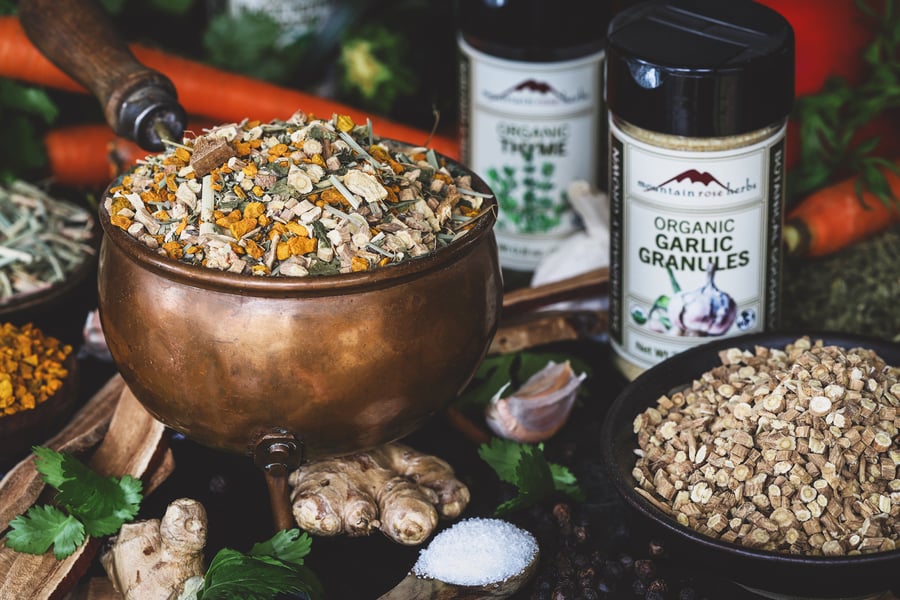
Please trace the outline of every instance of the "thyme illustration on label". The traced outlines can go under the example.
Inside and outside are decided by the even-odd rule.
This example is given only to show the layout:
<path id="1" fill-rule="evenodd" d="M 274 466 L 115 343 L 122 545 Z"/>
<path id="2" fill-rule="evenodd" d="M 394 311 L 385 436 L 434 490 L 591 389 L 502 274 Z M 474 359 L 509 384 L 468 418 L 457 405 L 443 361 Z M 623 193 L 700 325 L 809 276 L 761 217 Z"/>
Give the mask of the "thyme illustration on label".
<path id="1" fill-rule="evenodd" d="M 535 165 L 533 149 L 520 151 L 525 163 L 519 168 L 507 165 L 488 169 L 486 177 L 498 200 L 500 215 L 499 225 L 510 227 L 521 233 L 542 233 L 550 231 L 561 223 L 563 214 L 570 209 L 568 197 L 564 191 L 557 199 L 552 194 L 554 187 L 553 176 L 556 169 L 552 162 L 545 162 L 539 165 Z"/>

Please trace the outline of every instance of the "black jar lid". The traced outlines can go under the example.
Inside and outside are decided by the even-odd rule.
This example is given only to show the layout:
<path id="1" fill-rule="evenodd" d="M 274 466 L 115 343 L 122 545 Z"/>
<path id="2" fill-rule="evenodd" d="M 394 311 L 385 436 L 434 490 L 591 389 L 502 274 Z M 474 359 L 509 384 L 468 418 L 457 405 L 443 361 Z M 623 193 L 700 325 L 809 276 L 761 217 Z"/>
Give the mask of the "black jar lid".
<path id="1" fill-rule="evenodd" d="M 469 0 L 458 0 L 456 5 L 459 29 L 475 47 L 490 54 L 510 59 L 532 62 L 545 62 L 570 59 L 602 51 L 605 43 L 605 29 L 610 21 L 611 10 L 606 3 L 593 0 Z"/>
<path id="2" fill-rule="evenodd" d="M 781 121 L 790 113 L 794 97 L 794 37 L 792 28 L 785 18 L 770 8 L 748 0 L 650 0 L 633 6 L 615 15 L 608 28 L 608 44 L 606 94 L 608 108 L 615 115 L 639 127 L 659 133 L 692 137 L 721 137 L 751 132 Z"/>

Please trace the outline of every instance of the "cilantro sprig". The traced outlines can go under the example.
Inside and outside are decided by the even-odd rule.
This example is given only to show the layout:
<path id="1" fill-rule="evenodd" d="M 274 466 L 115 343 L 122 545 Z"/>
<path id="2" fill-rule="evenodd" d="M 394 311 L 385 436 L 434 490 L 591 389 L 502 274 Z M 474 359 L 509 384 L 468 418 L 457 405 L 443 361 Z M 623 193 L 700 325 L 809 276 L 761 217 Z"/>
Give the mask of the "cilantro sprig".
<path id="1" fill-rule="evenodd" d="M 868 190 L 885 203 L 900 202 L 893 193 L 884 175 L 885 170 L 900 174 L 900 166 L 887 158 L 875 155 L 881 136 L 875 135 L 861 140 L 859 132 L 876 118 L 900 107 L 900 6 L 893 0 L 885 0 L 881 5 L 883 9 L 880 14 L 865 0 L 857 0 L 858 9 L 876 24 L 874 36 L 863 52 L 867 76 L 855 86 L 843 78 L 831 77 L 819 92 L 798 98 L 792 115 L 799 125 L 800 161 L 788 179 L 792 196 L 802 197 L 824 186 L 836 178 L 854 174 L 861 179 L 856 193 Z"/>
<path id="2" fill-rule="evenodd" d="M 11 521 L 6 543 L 12 550 L 32 554 L 42 554 L 53 548 L 54 556 L 61 560 L 72 554 L 85 540 L 87 536 L 100 537 L 115 534 L 123 523 L 130 521 L 137 515 L 142 499 L 142 482 L 128 475 L 119 478 L 101 476 L 73 456 L 44 447 L 34 447 L 35 467 L 46 483 L 57 490 L 54 505 L 36 505 Z"/>
<path id="3" fill-rule="evenodd" d="M 500 504 L 495 510 L 496 516 L 502 516 L 539 503 L 555 492 L 560 492 L 580 501 L 585 500 L 585 495 L 573 473 L 565 466 L 548 461 L 545 456 L 543 443 L 535 445 L 519 443 L 499 438 L 493 438 L 490 443 L 480 445 L 478 452 L 479 456 L 494 469 L 500 479 L 515 486 L 518 492 L 517 496 Z"/>
<path id="4" fill-rule="evenodd" d="M 280 531 L 266 542 L 255 544 L 247 554 L 228 548 L 223 548 L 213 558 L 204 578 L 203 586 L 196 595 L 197 600 L 270 600 L 281 594 L 305 594 L 312 599 L 322 598 L 324 593 L 319 581 L 311 570 L 304 566 L 305 557 L 310 553 L 312 540 L 308 534 L 297 529 Z"/>

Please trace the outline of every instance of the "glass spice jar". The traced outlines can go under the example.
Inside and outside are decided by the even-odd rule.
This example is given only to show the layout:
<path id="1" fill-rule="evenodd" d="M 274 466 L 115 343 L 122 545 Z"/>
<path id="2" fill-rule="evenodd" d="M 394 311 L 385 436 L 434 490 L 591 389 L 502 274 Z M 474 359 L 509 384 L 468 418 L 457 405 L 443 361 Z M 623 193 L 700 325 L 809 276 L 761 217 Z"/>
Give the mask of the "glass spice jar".
<path id="1" fill-rule="evenodd" d="M 460 160 L 485 179 L 498 198 L 499 212 L 495 230 L 506 289 L 528 285 L 535 268 L 548 253 L 582 227 L 566 196 L 567 185 L 579 179 L 601 188 L 605 170 L 606 123 L 602 88 L 605 29 L 611 13 L 608 3 L 589 0 L 458 0 L 459 100 Z"/>
<path id="2" fill-rule="evenodd" d="M 755 2 L 721 2 L 717 0 L 651 0 L 628 7 L 613 18 L 607 32 L 606 100 L 609 120 L 608 179 L 611 207 L 609 336 L 616 366 L 630 379 L 669 356 L 716 338 L 773 329 L 778 321 L 781 279 L 786 124 L 794 99 L 794 38 L 791 26 L 779 13 Z"/>

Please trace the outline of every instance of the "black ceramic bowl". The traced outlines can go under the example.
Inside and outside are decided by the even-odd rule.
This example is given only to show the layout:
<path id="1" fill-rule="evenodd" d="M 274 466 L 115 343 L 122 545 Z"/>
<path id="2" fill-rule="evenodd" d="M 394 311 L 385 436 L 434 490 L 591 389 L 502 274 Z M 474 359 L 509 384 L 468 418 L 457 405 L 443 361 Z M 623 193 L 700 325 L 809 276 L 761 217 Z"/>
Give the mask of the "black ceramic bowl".
<path id="1" fill-rule="evenodd" d="M 730 580 L 762 596 L 772 598 L 874 598 L 886 591 L 900 591 L 900 550 L 845 557 L 798 556 L 759 550 L 714 539 L 685 526 L 652 505 L 633 489 L 636 484 L 632 474 L 636 458 L 637 439 L 633 432 L 633 419 L 662 395 L 690 383 L 704 372 L 720 364 L 719 351 L 732 347 L 752 350 L 756 346 L 783 348 L 804 334 L 766 333 L 720 339 L 678 354 L 649 369 L 627 386 L 611 405 L 602 427 L 601 459 L 615 487 L 627 505 L 635 527 L 664 541 L 671 557 L 696 571 L 708 572 Z M 874 338 L 844 334 L 808 333 L 809 338 L 844 347 L 865 347 L 876 351 L 889 365 L 900 365 L 900 344 Z"/>

